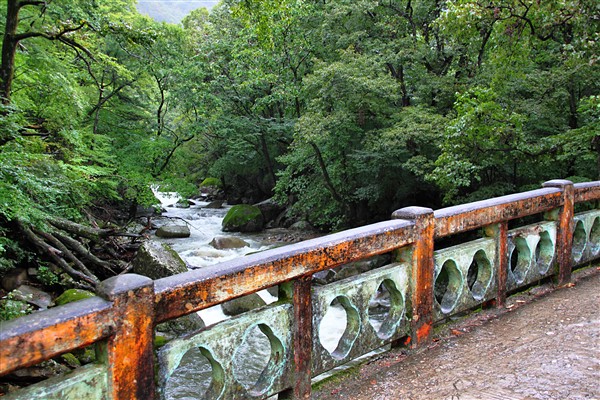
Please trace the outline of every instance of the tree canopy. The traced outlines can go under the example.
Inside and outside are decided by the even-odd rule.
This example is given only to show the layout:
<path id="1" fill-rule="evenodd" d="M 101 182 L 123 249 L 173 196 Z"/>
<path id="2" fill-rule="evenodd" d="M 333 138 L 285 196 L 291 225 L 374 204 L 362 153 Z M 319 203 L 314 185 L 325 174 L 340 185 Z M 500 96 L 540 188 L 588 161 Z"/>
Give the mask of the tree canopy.
<path id="1" fill-rule="evenodd" d="M 0 76 L 0 259 L 10 267 L 27 257 L 15 243 L 16 231 L 31 228 L 38 236 L 53 230 L 48 219 L 62 218 L 85 224 L 113 204 L 152 204 L 149 184 L 160 184 L 191 196 L 207 176 L 220 179 L 230 202 L 256 202 L 273 196 L 288 208 L 290 218 L 305 219 L 323 230 L 340 229 L 387 218 L 393 210 L 407 205 L 438 206 L 504 194 L 535 187 L 548 178 L 598 179 L 600 160 L 599 24 L 597 2 L 590 0 L 493 0 L 294 1 L 224 0 L 210 10 L 194 9 L 179 25 L 155 21 L 138 13 L 133 0 L 66 1 L 9 0 L 0 4 L 3 37 Z"/>

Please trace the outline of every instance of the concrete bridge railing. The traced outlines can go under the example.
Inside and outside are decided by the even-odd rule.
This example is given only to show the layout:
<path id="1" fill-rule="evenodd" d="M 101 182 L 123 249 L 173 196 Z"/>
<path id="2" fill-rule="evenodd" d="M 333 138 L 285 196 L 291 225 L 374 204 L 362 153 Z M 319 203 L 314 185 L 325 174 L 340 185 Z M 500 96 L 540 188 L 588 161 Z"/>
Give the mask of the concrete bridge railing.
<path id="1" fill-rule="evenodd" d="M 545 183 L 541 189 L 438 210 L 410 207 L 395 211 L 391 220 L 248 256 L 232 261 L 154 281 L 138 275 L 122 275 L 101 283 L 101 296 L 65 305 L 3 323 L 0 332 L 0 376 L 13 371 L 95 343 L 99 361 L 75 370 L 71 373 L 12 393 L 5 399 L 150 399 L 160 397 L 187 351 L 199 349 L 211 364 L 213 377 L 204 399 L 265 398 L 278 393 L 280 398 L 306 399 L 310 397 L 312 377 L 385 345 L 408 344 L 419 347 L 430 340 L 433 326 L 449 316 L 486 304 L 503 305 L 508 293 L 554 276 L 560 285 L 569 282 L 572 269 L 600 257 L 600 181 L 572 185 L 569 181 L 557 180 Z M 280 301 L 171 341 L 157 351 L 153 348 L 155 326 L 159 323 L 201 310 L 279 284 Z M 267 337 L 271 347 L 269 359 L 255 382 L 240 382 L 233 360 L 250 330 L 257 328 Z M 312 274 L 383 253 L 393 253 L 391 264 L 320 287 L 313 284 Z M 335 350 L 327 350 L 319 339 L 319 325 L 332 304 L 340 304 L 346 312 L 346 328 Z M 390 298 L 383 320 L 376 324 L 371 319 L 369 304 L 384 289 Z M 482 237 L 441 249 L 445 237 L 481 229 Z M 575 207 L 589 210 L 575 214 Z M 530 221 L 528 225 L 518 225 L 524 219 Z"/>

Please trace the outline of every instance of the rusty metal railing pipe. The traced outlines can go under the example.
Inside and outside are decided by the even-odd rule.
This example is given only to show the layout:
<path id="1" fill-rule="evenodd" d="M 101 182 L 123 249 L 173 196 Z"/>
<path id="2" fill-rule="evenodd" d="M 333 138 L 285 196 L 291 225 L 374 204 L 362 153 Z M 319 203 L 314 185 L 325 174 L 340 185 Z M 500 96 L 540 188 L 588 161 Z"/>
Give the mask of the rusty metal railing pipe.
<path id="1" fill-rule="evenodd" d="M 94 297 L 41 312 L 32 314 L 10 321 L 2 322 L 0 333 L 0 376 L 18 369 L 33 365 L 71 350 L 89 345 L 109 336 L 115 331 L 114 321 L 121 317 L 112 309 L 112 303 L 98 297 Z"/>
<path id="2" fill-rule="evenodd" d="M 562 205 L 563 196 L 561 190 L 556 188 L 544 188 L 500 197 L 436 210 L 434 214 L 436 220 L 435 227 L 435 239 L 483 227 L 489 225 L 551 210 Z"/>

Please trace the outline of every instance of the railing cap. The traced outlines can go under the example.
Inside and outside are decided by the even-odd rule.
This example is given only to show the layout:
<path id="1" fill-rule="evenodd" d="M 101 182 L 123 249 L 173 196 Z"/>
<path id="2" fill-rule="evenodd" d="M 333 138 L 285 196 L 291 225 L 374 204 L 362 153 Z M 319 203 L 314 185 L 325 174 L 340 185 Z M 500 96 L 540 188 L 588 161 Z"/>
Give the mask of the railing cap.
<path id="1" fill-rule="evenodd" d="M 413 220 L 428 215 L 433 215 L 434 211 L 430 208 L 415 206 L 411 206 L 409 207 L 405 207 L 397 210 L 393 212 L 392 217 L 394 219 L 400 219 Z"/>
<path id="2" fill-rule="evenodd" d="M 567 186 L 572 186 L 573 182 L 569 180 L 559 179 L 555 179 L 557 180 L 551 180 L 543 183 L 543 185 L 542 185 L 544 188 L 549 187 L 563 188 Z"/>
<path id="3" fill-rule="evenodd" d="M 137 290 L 141 288 L 154 285 L 154 281 L 148 277 L 136 274 L 126 274 L 112 277 L 100 283 L 98 287 L 98 293 L 105 299 L 112 301 L 124 293 Z"/>

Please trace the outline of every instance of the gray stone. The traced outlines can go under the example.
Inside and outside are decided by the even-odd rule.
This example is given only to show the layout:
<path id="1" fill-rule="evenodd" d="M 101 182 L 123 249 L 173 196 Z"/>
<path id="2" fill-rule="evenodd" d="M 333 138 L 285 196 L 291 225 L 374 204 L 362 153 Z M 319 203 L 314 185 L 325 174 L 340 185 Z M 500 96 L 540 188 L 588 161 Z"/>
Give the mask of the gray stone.
<path id="1" fill-rule="evenodd" d="M 180 200 L 182 201 L 178 201 L 174 206 L 176 208 L 184 208 L 182 209 L 188 208 L 190 207 L 190 203 L 186 200 Z"/>
<path id="2" fill-rule="evenodd" d="M 335 281 L 336 273 L 333 269 L 327 269 L 329 270 L 320 271 L 314 274 L 313 275 L 313 282 L 317 284 L 324 285 L 332 282 Z"/>
<path id="3" fill-rule="evenodd" d="M 27 270 L 23 268 L 16 268 L 6 273 L 2 279 L 1 284 L 2 288 L 7 291 L 11 291 L 22 285 L 23 283 L 27 281 Z"/>
<path id="4" fill-rule="evenodd" d="M 222 309 L 224 314 L 229 316 L 233 316 L 267 305 L 263 300 L 258 294 L 255 293 L 235 299 L 222 304 Z"/>
<path id="5" fill-rule="evenodd" d="M 15 299 L 23 301 L 36 306 L 41 309 L 45 309 L 52 305 L 53 305 L 52 296 L 45 292 L 34 287 L 27 285 L 21 285 L 16 289 L 12 292 Z"/>
<path id="6" fill-rule="evenodd" d="M 273 297 L 278 297 L 279 295 L 279 287 L 277 284 L 276 286 L 272 286 L 266 289 L 270 295 L 275 296 Z"/>
<path id="7" fill-rule="evenodd" d="M 290 226 L 289 229 L 294 230 L 300 230 L 309 231 L 314 229 L 310 223 L 306 221 L 298 221 Z"/>
<path id="8" fill-rule="evenodd" d="M 163 226 L 159 228 L 156 232 L 156 236 L 163 238 L 188 238 L 191 234 L 190 230 L 188 226 L 182 225 L 166 225 L 168 226 Z"/>
<path id="9" fill-rule="evenodd" d="M 284 207 L 275 202 L 272 198 L 271 198 L 256 204 L 256 205 L 260 210 L 264 217 L 266 223 L 276 226 L 274 222 L 280 214 L 284 211 Z"/>
<path id="10" fill-rule="evenodd" d="M 177 336 L 197 331 L 205 327 L 205 323 L 197 313 L 193 313 L 165 322 L 161 323 L 157 325 L 156 330 L 163 333 L 167 333 L 171 335 Z"/>
<path id="11" fill-rule="evenodd" d="M 223 208 L 223 203 L 226 201 L 224 200 L 214 200 L 204 207 L 204 208 L 215 209 L 219 209 Z"/>
<path id="12" fill-rule="evenodd" d="M 234 237 L 216 236 L 209 244 L 216 249 L 222 250 L 223 249 L 234 249 L 241 248 L 249 246 L 249 244 L 241 238 Z"/>
<path id="13" fill-rule="evenodd" d="M 345 264 L 335 268 L 335 274 L 332 278 L 334 282 L 345 278 L 353 276 L 378 268 L 391 262 L 391 256 L 385 254 L 371 257 L 367 259 L 351 263 Z"/>
<path id="14" fill-rule="evenodd" d="M 186 264 L 170 246 L 164 243 L 159 243 L 146 241 L 141 246 L 133 262 L 133 271 L 134 273 L 146 276 L 152 279 L 158 279 L 188 271 Z"/>

